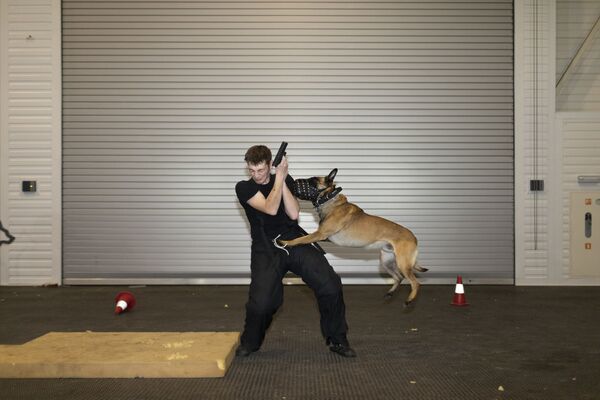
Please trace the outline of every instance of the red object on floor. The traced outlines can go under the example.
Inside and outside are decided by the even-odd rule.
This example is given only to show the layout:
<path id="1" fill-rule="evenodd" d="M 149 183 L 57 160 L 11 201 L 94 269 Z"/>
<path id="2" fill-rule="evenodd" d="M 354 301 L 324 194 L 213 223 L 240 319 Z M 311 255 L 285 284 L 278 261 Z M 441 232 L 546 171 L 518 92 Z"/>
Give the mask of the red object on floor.
<path id="1" fill-rule="evenodd" d="M 451 305 L 456 306 L 468 306 L 466 299 L 464 288 L 461 276 L 457 276 L 457 281 L 456 283 L 454 296 Z"/>
<path id="2" fill-rule="evenodd" d="M 115 299 L 116 305 L 115 310 L 115 314 L 119 314 L 127 310 L 131 309 L 135 306 L 136 302 L 135 298 L 133 294 L 129 292 L 120 292 Z"/>

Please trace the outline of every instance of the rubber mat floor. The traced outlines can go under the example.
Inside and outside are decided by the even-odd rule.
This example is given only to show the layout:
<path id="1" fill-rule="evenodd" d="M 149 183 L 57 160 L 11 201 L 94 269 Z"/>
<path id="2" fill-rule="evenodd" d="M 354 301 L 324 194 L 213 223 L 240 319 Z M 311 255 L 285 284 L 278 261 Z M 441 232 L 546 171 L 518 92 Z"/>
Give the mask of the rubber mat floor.
<path id="1" fill-rule="evenodd" d="M 416 306 L 405 309 L 403 301 L 408 289 L 404 285 L 397 296 L 388 302 L 383 299 L 386 286 L 347 286 L 344 290 L 351 343 L 358 354 L 357 359 L 345 359 L 328 351 L 320 334 L 318 313 L 312 292 L 306 286 L 286 286 L 284 304 L 276 316 L 261 350 L 247 358 L 235 359 L 225 378 L 187 379 L 0 379 L 0 399 L 120 399 L 266 399 L 281 400 L 304 399 L 549 399 L 600 399 L 600 287 L 552 287 L 466 286 L 467 307 L 459 308 L 450 305 L 454 291 L 454 285 L 424 285 Z M 51 331 L 73 332 L 186 331 L 242 331 L 247 286 L 150 286 L 146 287 L 78 286 L 52 288 L 0 287 L 0 344 L 21 344 Z M 137 299 L 136 309 L 114 316 L 114 295 L 124 289 L 132 291 Z"/>

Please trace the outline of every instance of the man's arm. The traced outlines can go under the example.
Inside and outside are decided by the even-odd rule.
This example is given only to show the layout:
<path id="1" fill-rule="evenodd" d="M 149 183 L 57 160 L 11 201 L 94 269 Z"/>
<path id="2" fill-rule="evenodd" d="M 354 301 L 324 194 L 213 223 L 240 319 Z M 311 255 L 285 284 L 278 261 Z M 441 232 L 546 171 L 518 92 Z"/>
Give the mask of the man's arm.
<path id="1" fill-rule="evenodd" d="M 266 214 L 271 215 L 276 215 L 278 211 L 282 198 L 283 186 L 285 186 L 282 179 L 278 178 L 278 174 L 277 173 L 275 180 L 273 188 L 266 199 L 263 194 L 259 191 L 251 198 L 246 202 L 251 206 L 256 209 Z"/>
<path id="2" fill-rule="evenodd" d="M 287 175 L 288 169 L 287 159 L 284 157 L 281 163 L 276 168 L 276 172 L 274 185 L 269 195 L 265 198 L 263 194 L 259 191 L 251 198 L 247 202 L 249 205 L 258 210 L 269 215 L 276 215 L 282 200 L 284 189 L 286 186 L 284 181 Z"/>
<path id="3" fill-rule="evenodd" d="M 284 205 L 286 213 L 290 219 L 295 220 L 299 219 L 299 212 L 300 208 L 299 203 L 296 197 L 292 193 L 285 183 L 283 186 L 283 197 Z"/>

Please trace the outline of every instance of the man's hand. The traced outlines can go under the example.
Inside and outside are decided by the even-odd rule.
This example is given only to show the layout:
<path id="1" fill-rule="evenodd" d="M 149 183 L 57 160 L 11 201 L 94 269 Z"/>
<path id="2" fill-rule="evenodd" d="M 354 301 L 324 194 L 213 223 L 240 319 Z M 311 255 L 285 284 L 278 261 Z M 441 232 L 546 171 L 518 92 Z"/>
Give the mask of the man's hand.
<path id="1" fill-rule="evenodd" d="M 278 166 L 276 167 L 275 168 L 275 173 L 278 174 L 282 174 L 280 175 L 284 178 L 287 177 L 288 173 L 288 164 L 287 157 L 283 156 L 282 160 Z"/>
<path id="2" fill-rule="evenodd" d="M 286 213 L 290 219 L 294 220 L 298 220 L 299 216 L 300 209 L 299 202 L 291 191 L 285 183 L 288 175 L 288 164 L 287 157 L 284 156 L 280 164 L 276 168 L 276 174 L 277 179 L 283 179 L 283 196 L 282 196 Z"/>

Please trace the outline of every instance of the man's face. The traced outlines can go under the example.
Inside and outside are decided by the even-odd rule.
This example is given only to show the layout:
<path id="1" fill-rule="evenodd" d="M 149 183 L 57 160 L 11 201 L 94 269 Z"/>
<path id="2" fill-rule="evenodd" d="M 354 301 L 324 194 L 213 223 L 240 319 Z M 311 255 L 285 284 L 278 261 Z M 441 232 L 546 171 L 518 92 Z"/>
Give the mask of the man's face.
<path id="1" fill-rule="evenodd" d="M 262 162 L 256 165 L 247 163 L 249 173 L 252 179 L 258 184 L 265 184 L 269 181 L 270 173 L 270 165 L 265 162 Z"/>

